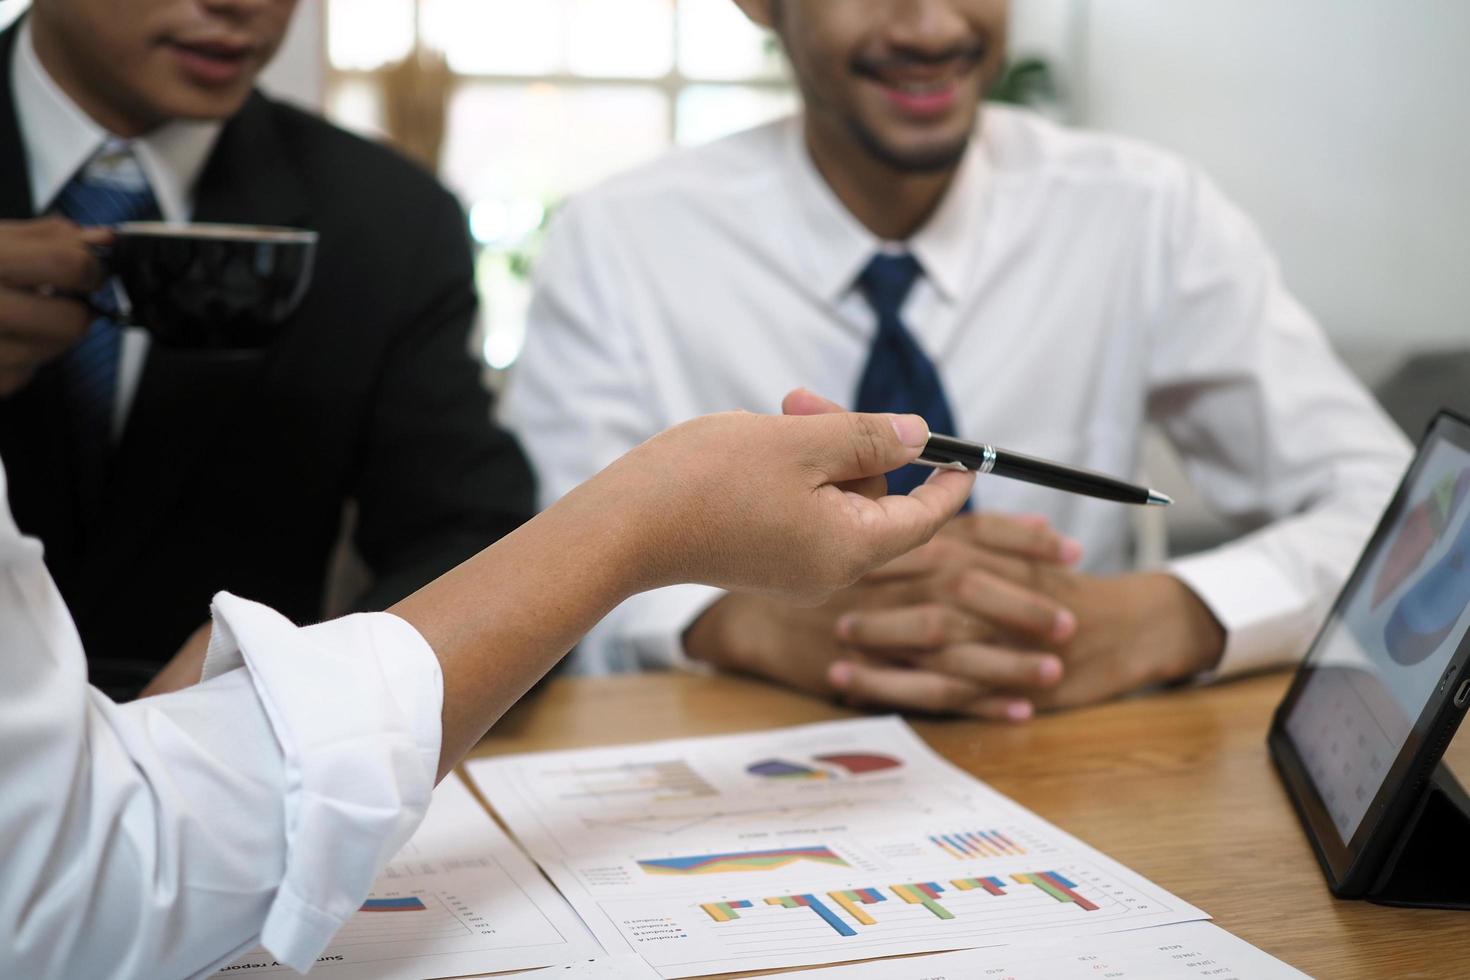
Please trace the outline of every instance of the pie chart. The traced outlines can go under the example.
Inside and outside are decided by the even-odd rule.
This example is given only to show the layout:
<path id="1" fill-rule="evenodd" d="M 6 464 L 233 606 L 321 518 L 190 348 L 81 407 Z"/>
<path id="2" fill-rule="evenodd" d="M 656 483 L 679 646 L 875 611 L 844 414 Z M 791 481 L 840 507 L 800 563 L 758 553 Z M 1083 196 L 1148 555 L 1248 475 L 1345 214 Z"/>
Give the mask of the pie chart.
<path id="1" fill-rule="evenodd" d="M 1386 649 L 1397 663 L 1408 666 L 1420 663 L 1440 648 L 1470 603 L 1470 518 L 1466 518 L 1447 551 L 1400 598 L 1385 627 L 1384 638 Z"/>
<path id="2" fill-rule="evenodd" d="M 815 756 L 817 761 L 840 768 L 849 774 L 854 775 L 897 768 L 903 764 L 899 760 L 890 756 L 874 753 L 835 753 Z"/>
<path id="3" fill-rule="evenodd" d="M 1449 474 L 1436 483 L 1428 496 L 1407 513 L 1389 547 L 1388 554 L 1373 585 L 1372 608 L 1377 608 L 1414 573 L 1437 541 L 1451 525 L 1470 491 L 1470 467 L 1457 474 Z"/>
<path id="4" fill-rule="evenodd" d="M 851 777 L 900 768 L 903 761 L 892 756 L 874 752 L 835 752 L 815 755 L 804 761 L 793 761 L 777 758 L 764 759 L 748 765 L 745 770 L 751 775 L 767 779 L 792 780 L 809 780 Z"/>

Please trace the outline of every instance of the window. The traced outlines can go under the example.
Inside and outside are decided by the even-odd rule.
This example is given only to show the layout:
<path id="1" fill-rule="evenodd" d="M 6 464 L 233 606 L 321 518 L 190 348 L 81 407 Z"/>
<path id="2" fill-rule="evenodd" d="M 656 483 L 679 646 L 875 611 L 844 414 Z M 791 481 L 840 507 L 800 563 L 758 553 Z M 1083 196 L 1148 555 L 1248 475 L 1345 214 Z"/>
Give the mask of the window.
<path id="1" fill-rule="evenodd" d="M 328 0 L 327 42 L 330 77 L 326 111 L 338 123 L 378 135 L 387 131 L 397 62 L 431 51 L 444 91 L 430 102 L 441 107 L 442 127 L 436 127 L 432 153 L 440 175 L 469 208 L 471 233 L 481 247 L 476 269 L 484 311 L 484 356 L 493 369 L 509 367 L 520 350 L 529 295 L 528 270 L 548 214 L 566 196 L 675 147 L 705 142 L 793 111 L 797 103 L 774 40 L 748 21 L 729 0 Z"/>

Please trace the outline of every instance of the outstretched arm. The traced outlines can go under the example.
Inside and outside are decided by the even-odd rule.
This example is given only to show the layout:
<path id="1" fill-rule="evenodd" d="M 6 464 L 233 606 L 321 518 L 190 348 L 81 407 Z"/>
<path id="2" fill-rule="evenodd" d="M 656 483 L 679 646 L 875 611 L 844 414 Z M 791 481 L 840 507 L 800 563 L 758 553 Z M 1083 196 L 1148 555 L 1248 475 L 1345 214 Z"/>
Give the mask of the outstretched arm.
<path id="1" fill-rule="evenodd" d="M 0 651 L 0 836 L 9 842 L 0 865 L 0 974 L 41 978 L 87 975 L 151 978 L 205 974 L 261 941 L 281 962 L 304 971 L 360 903 L 377 873 L 421 819 L 434 783 L 595 618 L 633 592 L 683 580 L 765 591 L 812 602 L 932 535 L 966 498 L 970 477 L 944 472 L 908 497 L 883 497 L 880 474 L 916 457 L 928 434 L 919 418 L 845 415 L 810 419 L 733 414 L 694 420 L 645 443 L 515 533 L 384 613 L 363 614 L 300 629 L 262 606 L 223 593 L 218 597 L 205 681 L 186 690 L 119 706 L 87 687 L 81 645 L 34 542 L 21 536 L 0 505 Z"/>

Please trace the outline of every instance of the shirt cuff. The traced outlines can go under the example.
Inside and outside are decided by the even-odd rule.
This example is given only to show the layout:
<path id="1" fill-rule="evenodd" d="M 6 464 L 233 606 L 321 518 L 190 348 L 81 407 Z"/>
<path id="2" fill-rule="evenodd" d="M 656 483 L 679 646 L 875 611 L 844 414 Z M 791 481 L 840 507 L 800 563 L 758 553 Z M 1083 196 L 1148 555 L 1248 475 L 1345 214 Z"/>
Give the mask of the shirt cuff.
<path id="1" fill-rule="evenodd" d="M 261 932 L 261 943 L 281 962 L 303 973 L 362 902 L 381 868 L 412 834 L 426 812 L 437 773 L 441 739 L 442 677 L 437 659 L 422 637 L 406 622 L 388 613 L 359 614 L 301 629 L 268 607 L 220 592 L 212 605 L 213 630 L 203 672 L 204 680 L 245 665 L 282 751 L 286 846 L 284 875 Z"/>
<path id="2" fill-rule="evenodd" d="M 1167 568 L 1205 603 L 1226 632 L 1225 650 L 1217 667 L 1197 678 L 1206 681 L 1293 663 L 1300 658 L 1320 622 L 1318 604 L 1268 559 L 1245 545 L 1232 545 L 1171 562 Z"/>

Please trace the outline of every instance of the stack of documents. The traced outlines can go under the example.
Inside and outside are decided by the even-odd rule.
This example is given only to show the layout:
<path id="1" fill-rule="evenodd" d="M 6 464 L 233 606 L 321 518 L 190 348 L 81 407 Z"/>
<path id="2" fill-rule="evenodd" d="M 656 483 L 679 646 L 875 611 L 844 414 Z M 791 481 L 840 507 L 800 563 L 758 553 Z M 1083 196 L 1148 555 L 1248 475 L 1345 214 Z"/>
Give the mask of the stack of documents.
<path id="1" fill-rule="evenodd" d="M 466 766 L 477 787 L 557 887 L 553 889 L 454 775 L 437 788 L 427 818 L 312 972 L 336 980 L 413 980 L 543 967 L 534 977 L 678 978 L 725 972 L 850 963 L 800 976 L 849 980 L 932 980 L 993 975 L 1014 978 L 1130 977 L 1297 978 L 1302 974 L 1204 921 L 1205 913 L 1064 832 L 940 758 L 899 719 L 880 717 L 745 734 L 475 760 Z M 233 976 L 289 972 L 259 950 L 221 972 Z M 858 963 L 852 961 L 954 950 L 959 952 Z"/>

